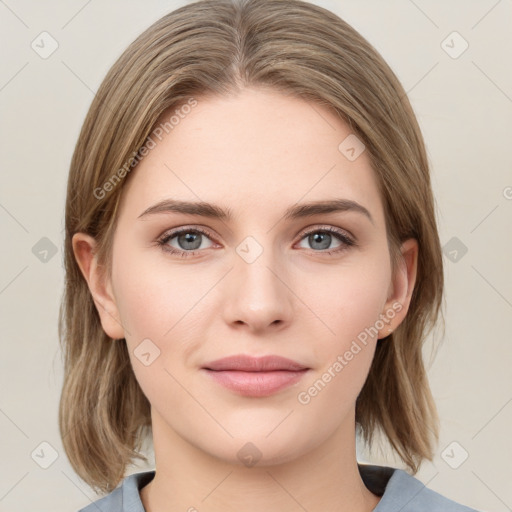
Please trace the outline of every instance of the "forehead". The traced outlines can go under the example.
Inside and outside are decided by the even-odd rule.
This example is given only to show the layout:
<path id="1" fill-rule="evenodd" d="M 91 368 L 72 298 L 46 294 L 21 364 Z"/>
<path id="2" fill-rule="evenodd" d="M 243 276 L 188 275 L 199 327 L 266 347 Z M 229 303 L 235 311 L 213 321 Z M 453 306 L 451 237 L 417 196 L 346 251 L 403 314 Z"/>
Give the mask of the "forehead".
<path id="1" fill-rule="evenodd" d="M 383 222 L 383 214 L 375 175 L 365 150 L 355 160 L 346 157 L 344 141 L 353 134 L 349 126 L 337 115 L 323 106 L 267 89 L 250 88 L 231 96 L 197 97 L 195 106 L 180 112 L 159 138 L 151 135 L 155 145 L 144 157 L 132 173 L 123 193 L 120 213 L 135 220 L 139 214 L 154 203 L 167 198 L 195 201 L 207 201 L 227 208 L 237 214 L 277 215 L 294 203 L 339 198 L 351 199 L 366 206 L 379 224 Z M 168 121 L 175 111 L 160 117 L 163 122 Z"/>

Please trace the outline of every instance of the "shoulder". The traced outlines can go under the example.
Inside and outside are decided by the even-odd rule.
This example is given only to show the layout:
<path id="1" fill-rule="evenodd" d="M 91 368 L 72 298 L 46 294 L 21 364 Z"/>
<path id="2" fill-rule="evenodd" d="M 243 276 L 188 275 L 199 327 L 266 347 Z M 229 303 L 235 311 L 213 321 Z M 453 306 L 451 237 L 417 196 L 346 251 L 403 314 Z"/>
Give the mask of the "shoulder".
<path id="1" fill-rule="evenodd" d="M 123 507 L 122 492 L 122 488 L 118 487 L 109 494 L 91 503 L 87 506 L 79 510 L 78 512 L 124 512 Z"/>
<path id="2" fill-rule="evenodd" d="M 87 506 L 77 512 L 145 512 L 141 501 L 139 492 L 148 482 L 152 480 L 155 474 L 155 470 L 142 472 L 135 473 L 124 478 L 120 485 L 109 494 L 91 503 Z"/>
<path id="3" fill-rule="evenodd" d="M 474 509 L 454 501 L 428 488 L 419 480 L 400 469 L 395 469 L 390 477 L 380 502 L 374 510 L 374 512 L 389 512 L 399 510 L 402 512 L 479 512 Z"/>

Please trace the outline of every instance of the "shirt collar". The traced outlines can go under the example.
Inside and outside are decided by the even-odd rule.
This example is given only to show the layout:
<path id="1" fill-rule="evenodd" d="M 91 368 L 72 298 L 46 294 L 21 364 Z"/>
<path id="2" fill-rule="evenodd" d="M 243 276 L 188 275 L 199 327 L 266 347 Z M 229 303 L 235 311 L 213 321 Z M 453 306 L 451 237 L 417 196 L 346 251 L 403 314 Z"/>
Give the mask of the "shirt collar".
<path id="1" fill-rule="evenodd" d="M 428 488 L 420 481 L 403 470 L 391 467 L 366 464 L 357 464 L 362 479 L 367 488 L 373 493 L 382 498 L 372 512 L 386 512 L 398 510 L 402 512 L 412 511 L 420 504 L 448 500 Z M 125 478 L 122 485 L 122 512 L 145 512 L 140 496 L 140 490 L 154 478 L 156 470 L 151 470 L 132 474 Z"/>

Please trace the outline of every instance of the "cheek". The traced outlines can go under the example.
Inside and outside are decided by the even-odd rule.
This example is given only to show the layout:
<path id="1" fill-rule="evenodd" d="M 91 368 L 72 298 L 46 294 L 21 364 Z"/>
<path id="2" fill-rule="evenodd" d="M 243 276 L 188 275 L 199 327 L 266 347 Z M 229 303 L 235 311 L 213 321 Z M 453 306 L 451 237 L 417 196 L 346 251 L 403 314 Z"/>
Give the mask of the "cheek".
<path id="1" fill-rule="evenodd" d="M 122 323 L 125 329 L 125 337 L 131 363 L 136 378 L 143 392 L 152 404 L 158 403 L 163 388 L 176 390 L 173 379 L 169 373 L 169 358 L 180 360 L 184 357 L 181 352 L 184 347 L 179 341 L 179 331 L 185 322 L 181 319 L 186 316 L 188 300 L 184 296 L 188 288 L 162 274 L 160 269 L 142 262 L 139 258 L 120 258 L 116 269 L 115 282 L 116 300 Z M 172 349 L 168 344 L 172 342 Z"/>
<path id="2" fill-rule="evenodd" d="M 207 313 L 208 302 L 200 300 L 212 285 L 210 281 L 198 282 L 197 276 L 191 272 L 187 272 L 179 265 L 153 264 L 142 252 L 136 255 L 134 250 L 125 252 L 129 257 L 119 255 L 113 274 L 115 297 L 122 324 L 125 329 L 125 337 L 134 372 L 144 392 L 150 397 L 157 395 L 163 381 L 172 386 L 172 380 L 168 372 L 181 373 L 190 353 L 194 351 L 204 326 L 200 321 Z M 123 246 L 119 243 L 119 254 Z"/>
<path id="3" fill-rule="evenodd" d="M 376 261 L 372 264 L 369 258 L 365 258 L 364 262 L 352 264 L 341 264 L 326 271 L 310 274 L 300 282 L 300 295 L 312 316 L 317 318 L 317 328 L 320 339 L 326 340 L 326 347 L 341 348 L 348 342 L 363 333 L 371 332 L 383 310 L 387 295 L 390 279 L 386 261 Z"/>
<path id="4" fill-rule="evenodd" d="M 315 318 L 308 324 L 317 326 L 316 342 L 311 344 L 317 366 L 315 373 L 306 385 L 315 387 L 308 390 L 304 386 L 300 389 L 306 395 L 301 403 L 305 403 L 314 398 L 319 406 L 325 400 L 326 405 L 331 399 L 336 403 L 354 401 L 365 381 L 372 361 L 379 331 L 382 327 L 383 306 L 387 297 L 390 275 L 387 271 L 386 262 L 376 258 L 374 265 L 367 259 L 360 265 L 341 265 L 332 271 L 318 274 L 304 282 L 301 289 L 301 296 L 307 297 L 307 304 Z"/>
<path id="5" fill-rule="evenodd" d="M 116 302 L 122 322 L 128 332 L 127 336 L 133 344 L 145 338 L 153 339 L 158 343 L 166 337 L 172 336 L 172 330 L 176 324 L 186 317 L 187 313 L 198 299 L 198 283 L 194 281 L 192 273 L 186 272 L 178 265 L 173 266 L 157 265 L 141 251 L 138 255 L 132 250 L 129 257 L 120 256 L 114 271 L 114 277 Z M 120 244 L 119 253 L 123 249 Z"/>
<path id="6" fill-rule="evenodd" d="M 154 287 L 152 270 L 134 270 L 133 268 L 122 273 L 122 277 L 118 279 L 116 290 L 116 300 L 123 325 L 127 329 L 126 337 L 134 343 L 140 338 L 160 338 L 164 331 L 164 326 L 166 318 L 162 316 L 163 301 L 163 290 Z"/>

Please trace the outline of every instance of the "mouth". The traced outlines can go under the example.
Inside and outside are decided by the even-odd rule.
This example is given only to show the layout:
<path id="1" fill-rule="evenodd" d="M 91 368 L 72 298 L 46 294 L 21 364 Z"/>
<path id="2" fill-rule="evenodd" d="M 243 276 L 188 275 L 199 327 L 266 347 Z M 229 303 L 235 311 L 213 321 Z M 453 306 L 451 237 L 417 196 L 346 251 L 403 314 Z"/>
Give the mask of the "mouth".
<path id="1" fill-rule="evenodd" d="M 202 368 L 215 382 L 243 396 L 254 397 L 262 397 L 269 396 L 300 381 L 310 369 L 295 361 L 278 356 L 266 356 L 258 358 L 241 354 L 217 360 L 207 364 Z"/>

